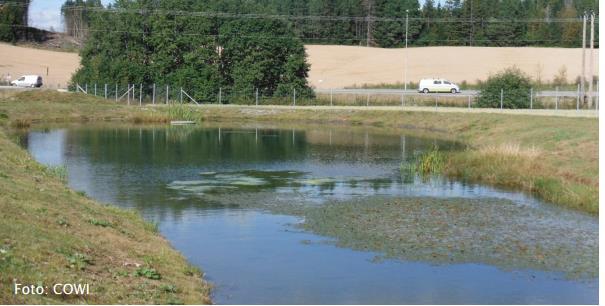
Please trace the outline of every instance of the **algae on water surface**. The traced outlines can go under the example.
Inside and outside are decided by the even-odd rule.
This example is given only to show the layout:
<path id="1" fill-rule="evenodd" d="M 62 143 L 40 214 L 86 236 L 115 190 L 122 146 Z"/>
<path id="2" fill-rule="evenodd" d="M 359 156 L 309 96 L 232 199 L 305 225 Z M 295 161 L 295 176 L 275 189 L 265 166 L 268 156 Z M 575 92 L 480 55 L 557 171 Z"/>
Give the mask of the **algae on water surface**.
<path id="1" fill-rule="evenodd" d="M 337 245 L 358 250 L 381 252 L 384 257 L 441 264 L 472 263 L 488 264 L 505 269 L 530 269 L 563 273 L 566 278 L 593 278 L 598 276 L 598 223 L 594 217 L 580 213 L 546 205 L 525 205 L 504 199 L 492 198 L 457 198 L 354 196 L 344 200 L 324 195 L 319 202 L 308 193 L 308 188 L 335 183 L 343 184 L 354 184 L 359 178 L 340 179 L 313 177 L 301 172 L 249 171 L 203 174 L 203 180 L 170 183 L 169 187 L 187 197 L 201 197 L 205 203 L 251 209 L 259 209 L 274 213 L 301 216 L 305 221 L 298 226 L 317 234 L 336 238 Z M 281 187 L 293 187 L 284 192 L 275 192 Z M 355 194 L 355 188 L 350 188 L 351 195 Z"/>

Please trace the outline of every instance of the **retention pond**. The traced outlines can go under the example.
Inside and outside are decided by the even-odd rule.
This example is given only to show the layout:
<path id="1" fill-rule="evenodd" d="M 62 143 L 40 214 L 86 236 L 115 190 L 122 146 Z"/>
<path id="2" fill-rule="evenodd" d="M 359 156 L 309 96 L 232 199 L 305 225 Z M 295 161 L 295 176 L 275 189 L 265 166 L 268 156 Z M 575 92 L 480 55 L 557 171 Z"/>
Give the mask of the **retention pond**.
<path id="1" fill-rule="evenodd" d="M 223 304 L 360 304 L 439 304 L 598 303 L 598 218 L 542 202 L 524 194 L 434 177 L 419 177 L 401 169 L 419 154 L 436 146 L 443 150 L 462 149 L 459 144 L 430 138 L 355 128 L 299 127 L 207 127 L 77 126 L 64 128 L 35 129 L 20 135 L 21 142 L 40 163 L 67 168 L 69 186 L 99 201 L 139 211 L 146 219 L 158 223 L 161 233 L 194 264 L 199 266 L 214 286 L 213 302 Z"/>

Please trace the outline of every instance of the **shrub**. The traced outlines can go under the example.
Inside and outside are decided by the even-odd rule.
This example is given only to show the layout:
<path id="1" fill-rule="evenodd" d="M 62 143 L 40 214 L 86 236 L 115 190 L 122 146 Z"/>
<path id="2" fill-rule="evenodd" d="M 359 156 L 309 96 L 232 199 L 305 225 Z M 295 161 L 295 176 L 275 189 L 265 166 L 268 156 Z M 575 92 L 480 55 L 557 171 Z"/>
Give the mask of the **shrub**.
<path id="1" fill-rule="evenodd" d="M 504 93 L 503 102 L 503 108 L 510 108 L 514 109 L 519 108 L 528 108 L 530 103 L 530 93 L 531 83 L 530 78 L 517 68 L 513 67 L 500 72 L 494 76 L 490 76 L 486 82 L 481 85 L 481 93 L 478 102 L 479 107 L 483 107 L 500 108 L 501 89 Z"/>

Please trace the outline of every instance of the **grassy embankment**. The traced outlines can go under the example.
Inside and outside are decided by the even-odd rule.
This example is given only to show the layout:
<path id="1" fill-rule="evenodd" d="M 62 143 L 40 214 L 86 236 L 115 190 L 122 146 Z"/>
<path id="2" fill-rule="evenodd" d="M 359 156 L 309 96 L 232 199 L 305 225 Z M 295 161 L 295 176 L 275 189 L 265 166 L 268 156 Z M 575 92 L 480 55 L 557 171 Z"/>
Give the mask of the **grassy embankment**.
<path id="1" fill-rule="evenodd" d="M 367 110 L 291 109 L 286 108 L 274 109 L 247 107 L 203 107 L 199 108 L 135 107 L 118 106 L 114 103 L 88 96 L 45 92 L 23 92 L 14 97 L 0 100 L 0 112 L 6 113 L 12 126 L 25 126 L 37 122 L 59 122 L 119 119 L 134 122 L 166 122 L 172 118 L 235 122 L 252 121 L 285 122 L 310 122 L 315 123 L 365 125 L 392 130 L 415 130 L 433 133 L 441 137 L 459 140 L 469 145 L 467 150 L 448 154 L 442 171 L 447 175 L 470 181 L 530 192 L 548 201 L 598 215 L 598 119 L 476 113 L 449 113 Z"/>
<path id="2" fill-rule="evenodd" d="M 67 187 L 64 182 L 65 170 L 61 168 L 48 168 L 39 164 L 7 136 L 6 128 L 27 125 L 33 118 L 43 121 L 101 120 L 111 117 L 129 118 L 125 109 L 102 103 L 95 99 L 41 92 L 37 93 L 20 93 L 17 97 L 0 100 L 0 124 L 3 128 L 0 134 L 0 302 L 4 304 L 75 303 L 113 304 L 190 303 L 209 303 L 209 285 L 202 280 L 200 271 L 193 267 L 158 234 L 156 226 L 144 221 L 137 213 L 98 203 Z M 57 283 L 90 284 L 90 295 L 72 296 L 53 295 L 52 286 Z M 23 284 L 48 286 L 47 295 L 13 295 L 14 282 Z M 73 97 L 82 102 L 75 104 Z"/>

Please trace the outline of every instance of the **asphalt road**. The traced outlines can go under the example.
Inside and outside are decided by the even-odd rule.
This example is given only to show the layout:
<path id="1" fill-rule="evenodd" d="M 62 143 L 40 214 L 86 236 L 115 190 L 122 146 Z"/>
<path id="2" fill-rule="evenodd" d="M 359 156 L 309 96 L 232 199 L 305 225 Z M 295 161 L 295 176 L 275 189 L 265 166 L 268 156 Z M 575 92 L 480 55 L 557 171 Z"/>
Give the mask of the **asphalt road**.
<path id="1" fill-rule="evenodd" d="M 400 89 L 316 89 L 315 92 L 319 94 L 331 94 L 338 95 L 347 94 L 368 95 L 366 94 L 375 95 L 403 95 L 407 96 L 412 95 L 446 96 L 458 95 L 459 96 L 476 96 L 480 94 L 480 90 L 462 90 L 458 93 L 454 94 L 450 93 L 434 93 L 424 94 L 419 92 L 415 89 L 410 89 L 406 90 Z M 534 96 L 541 97 L 577 97 L 577 91 L 537 91 Z"/>
<path id="2" fill-rule="evenodd" d="M 325 94 L 342 95 L 346 94 L 363 95 L 397 95 L 412 96 L 416 95 L 429 96 L 441 96 L 445 97 L 458 96 L 476 96 L 480 94 L 480 91 L 476 90 L 463 90 L 456 94 L 448 93 L 429 93 L 427 94 L 421 93 L 414 89 L 402 90 L 404 89 L 315 89 L 315 93 L 320 94 Z M 577 97 L 577 91 L 538 91 L 534 93 L 535 97 Z M 29 88 L 10 86 L 0 86 L 0 90 L 34 90 L 49 89 L 47 88 Z M 599 92 L 595 92 L 595 96 L 597 96 Z"/>

